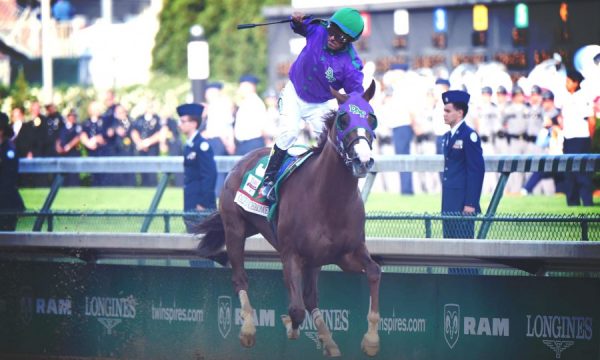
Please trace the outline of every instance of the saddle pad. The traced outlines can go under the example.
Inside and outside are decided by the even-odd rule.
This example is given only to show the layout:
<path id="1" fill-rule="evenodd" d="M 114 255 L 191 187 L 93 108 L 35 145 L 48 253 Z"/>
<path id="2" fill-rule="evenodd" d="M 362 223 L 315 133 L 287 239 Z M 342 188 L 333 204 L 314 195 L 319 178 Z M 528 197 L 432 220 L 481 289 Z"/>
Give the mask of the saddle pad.
<path id="1" fill-rule="evenodd" d="M 314 153 L 311 151 L 307 151 L 297 156 L 293 156 L 288 153 L 278 174 L 276 182 L 274 187 L 277 199 L 274 203 L 269 205 L 266 199 L 260 191 L 268 162 L 269 156 L 261 157 L 254 167 L 245 173 L 239 188 L 233 201 L 246 211 L 266 217 L 270 219 L 275 215 L 279 196 L 279 189 L 282 182 L 286 179 L 307 159 Z"/>

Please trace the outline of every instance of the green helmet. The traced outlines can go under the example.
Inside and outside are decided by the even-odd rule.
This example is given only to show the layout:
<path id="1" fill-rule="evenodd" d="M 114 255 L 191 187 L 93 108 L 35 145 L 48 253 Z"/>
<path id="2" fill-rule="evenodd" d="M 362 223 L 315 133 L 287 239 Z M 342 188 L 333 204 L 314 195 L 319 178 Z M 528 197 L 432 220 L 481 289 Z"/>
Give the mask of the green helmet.
<path id="1" fill-rule="evenodd" d="M 356 9 L 348 8 L 342 8 L 337 11 L 331 16 L 330 21 L 338 26 L 343 32 L 349 36 L 354 40 L 357 40 L 361 35 L 363 31 L 364 27 L 364 23 L 362 18 L 360 14 Z"/>

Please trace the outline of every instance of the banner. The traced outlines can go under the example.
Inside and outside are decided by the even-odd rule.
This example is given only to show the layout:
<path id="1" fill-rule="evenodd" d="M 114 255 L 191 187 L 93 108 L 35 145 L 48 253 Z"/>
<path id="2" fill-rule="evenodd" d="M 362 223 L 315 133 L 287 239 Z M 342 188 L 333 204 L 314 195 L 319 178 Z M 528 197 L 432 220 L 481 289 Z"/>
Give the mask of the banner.
<path id="1" fill-rule="evenodd" d="M 241 347 L 238 338 L 241 322 L 239 301 L 231 286 L 231 269 L 105 265 L 5 261 L 0 263 L 0 358 L 46 359 L 53 356 L 92 358 L 159 359 L 295 359 L 321 358 L 322 349 L 312 319 L 307 315 L 298 340 L 288 340 L 280 316 L 287 313 L 287 294 L 281 270 L 249 270 L 249 299 L 254 308 L 257 330 L 256 345 L 249 349 Z M 381 350 L 377 358 L 394 359 L 599 359 L 600 279 L 440 275 L 383 273 L 380 292 L 381 321 L 379 327 Z M 369 290 L 365 276 L 336 272 L 322 272 L 320 278 L 320 306 L 325 320 L 345 359 L 367 358 L 360 350 L 360 342 L 367 329 Z"/>

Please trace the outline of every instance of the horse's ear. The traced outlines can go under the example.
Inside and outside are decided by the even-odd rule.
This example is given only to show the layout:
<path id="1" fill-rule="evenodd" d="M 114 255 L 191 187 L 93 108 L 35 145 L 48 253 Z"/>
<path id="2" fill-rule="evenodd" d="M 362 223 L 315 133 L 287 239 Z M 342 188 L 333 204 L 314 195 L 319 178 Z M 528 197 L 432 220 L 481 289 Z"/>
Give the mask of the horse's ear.
<path id="1" fill-rule="evenodd" d="M 363 98 L 368 102 L 372 99 L 375 93 L 375 91 L 376 85 L 374 80 L 372 80 L 372 81 L 368 89 L 367 89 L 363 95 Z"/>
<path id="2" fill-rule="evenodd" d="M 339 92 L 330 86 L 330 91 L 331 93 L 338 102 L 338 104 L 342 104 L 346 102 L 349 97 L 347 94 L 343 94 Z"/>

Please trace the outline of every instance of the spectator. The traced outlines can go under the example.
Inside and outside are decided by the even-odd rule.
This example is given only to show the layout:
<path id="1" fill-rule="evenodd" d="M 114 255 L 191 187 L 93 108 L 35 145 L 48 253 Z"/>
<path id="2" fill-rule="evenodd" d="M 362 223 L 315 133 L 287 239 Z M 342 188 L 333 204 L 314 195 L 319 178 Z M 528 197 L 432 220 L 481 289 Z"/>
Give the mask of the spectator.
<path id="1" fill-rule="evenodd" d="M 240 79 L 237 95 L 238 95 L 238 108 L 235 117 L 234 133 L 236 141 L 236 155 L 244 155 L 251 151 L 265 146 L 266 126 L 267 116 L 265 104 L 256 92 L 256 86 L 259 80 L 254 75 L 243 75 Z"/>
<path id="2" fill-rule="evenodd" d="M 151 102 L 147 102 L 145 105 L 144 114 L 138 117 L 133 124 L 131 131 L 131 138 L 135 145 L 136 155 L 143 156 L 158 156 L 159 154 L 160 131 L 161 127 L 160 118 L 153 110 L 153 106 Z M 156 173 L 141 173 L 141 186 L 157 186 L 157 177 Z"/>
<path id="3" fill-rule="evenodd" d="M 197 212 L 215 209 L 216 207 L 215 187 L 217 171 L 212 150 L 208 142 L 200 135 L 199 130 L 203 109 L 202 105 L 196 104 L 184 104 L 177 107 L 177 112 L 180 117 L 180 124 L 181 132 L 186 135 L 187 141 L 184 150 L 184 212 Z M 198 216 L 186 216 L 184 219 L 187 231 L 193 233 L 193 228 L 200 219 Z"/>
<path id="4" fill-rule="evenodd" d="M 577 70 L 570 70 L 567 74 L 566 84 L 565 84 L 567 92 L 565 95 L 562 110 L 562 126 L 564 138 L 563 150 L 564 154 L 576 154 L 589 153 L 591 150 L 591 141 L 589 124 L 595 120 L 595 115 L 591 104 L 580 89 L 580 85 L 584 78 Z M 591 176 L 586 173 L 576 173 L 568 172 L 565 176 L 565 181 L 567 201 L 568 206 L 582 205 L 589 206 L 593 205 Z"/>
<path id="5" fill-rule="evenodd" d="M 83 123 L 80 138 L 82 144 L 86 150 L 88 156 L 93 157 L 104 156 L 108 153 L 107 148 L 107 142 L 104 135 L 105 131 L 105 124 L 103 119 L 101 116 L 101 105 L 97 102 L 92 102 L 88 107 L 88 112 L 89 118 Z M 92 174 L 92 185 L 97 186 L 106 186 L 105 174 Z"/>
<path id="6" fill-rule="evenodd" d="M 123 105 L 119 104 L 115 107 L 113 127 L 114 128 L 113 151 L 113 156 L 134 156 L 134 146 L 131 139 L 131 132 L 132 122 L 127 111 Z M 136 184 L 135 174 L 131 173 L 122 173 L 120 174 L 111 174 L 114 180 L 113 185 L 124 186 L 135 186 Z"/>
<path id="7" fill-rule="evenodd" d="M 204 113 L 206 117 L 205 123 L 206 125 L 201 133 L 202 137 L 209 143 L 215 156 L 233 155 L 235 152 L 235 144 L 233 126 L 234 119 L 233 116 L 233 103 L 230 98 L 222 92 L 223 84 L 219 82 L 208 83 L 205 95 L 206 102 L 207 102 Z M 219 196 L 225 180 L 226 173 L 218 173 L 215 191 L 217 197 Z"/>
<path id="8" fill-rule="evenodd" d="M 528 104 L 525 103 L 525 97 L 522 88 L 518 86 L 514 86 L 512 92 L 512 102 L 506 106 L 503 115 L 503 124 L 506 135 L 508 147 L 505 152 L 505 154 L 523 155 L 527 152 L 528 144 L 526 140 L 527 136 L 527 131 L 531 110 Z M 514 172 L 510 174 L 506 187 L 508 193 L 515 194 L 519 193 L 524 184 L 524 173 L 520 172 Z"/>
<path id="9" fill-rule="evenodd" d="M 441 95 L 444 103 L 444 120 L 452 129 L 445 135 L 444 144 L 444 166 L 442 186 L 442 213 L 448 215 L 461 215 L 470 216 L 475 215 L 481 211 L 479 204 L 485 170 L 480 139 L 476 132 L 467 125 L 464 120 L 468 112 L 469 94 L 463 91 L 449 91 Z M 474 220 L 444 220 L 443 225 L 443 238 L 474 238 Z"/>
<path id="10" fill-rule="evenodd" d="M 8 116 L 0 111 L 0 205 L 0 231 L 13 231 L 16 229 L 17 219 L 16 213 L 22 212 L 25 209 L 23 201 L 18 191 L 17 185 L 19 162 L 17 155 L 15 146 L 11 139 L 15 135 L 11 126 L 10 127 Z M 3 212 L 10 212 L 16 214 L 1 214 Z"/>
<path id="11" fill-rule="evenodd" d="M 59 129 L 58 136 L 55 142 L 55 150 L 58 156 L 69 157 L 79 157 L 80 155 L 79 147 L 82 128 L 78 123 L 78 119 L 77 112 L 72 108 L 67 115 L 65 125 Z M 64 183 L 65 186 L 80 186 L 79 174 L 75 173 L 70 173 L 66 175 Z"/>

